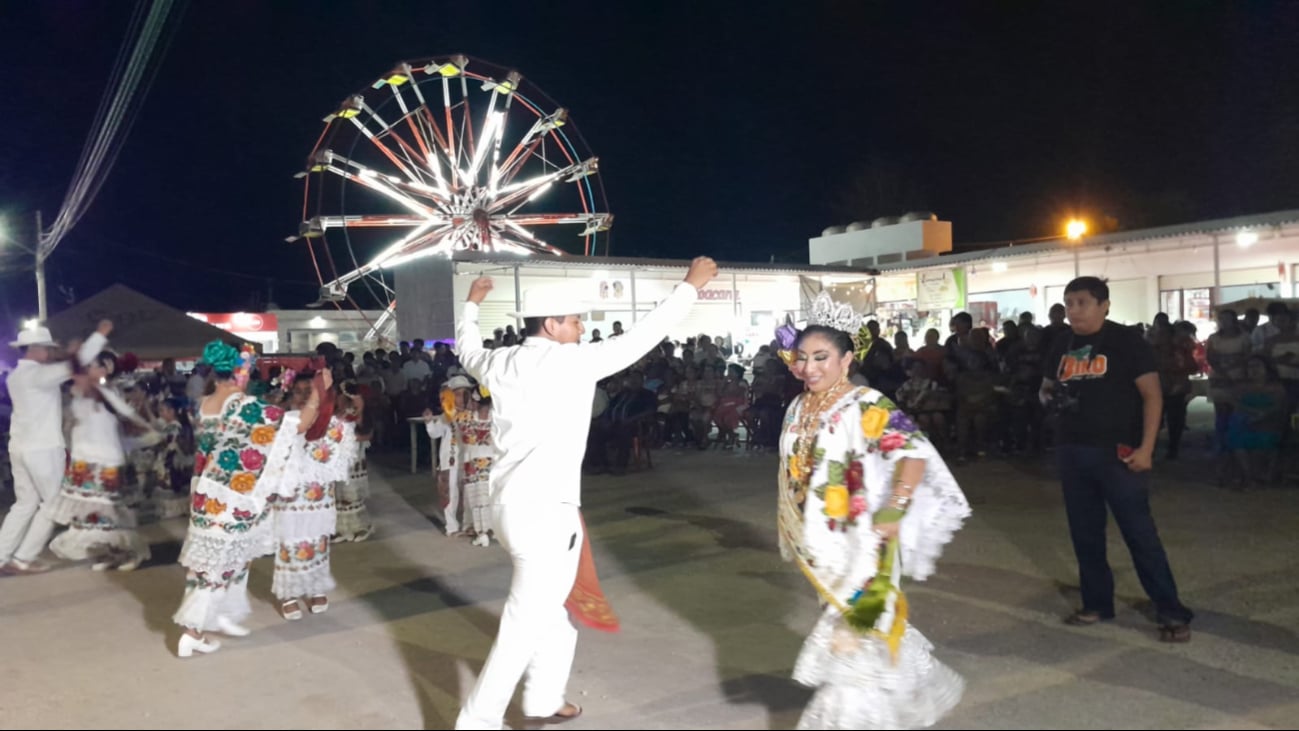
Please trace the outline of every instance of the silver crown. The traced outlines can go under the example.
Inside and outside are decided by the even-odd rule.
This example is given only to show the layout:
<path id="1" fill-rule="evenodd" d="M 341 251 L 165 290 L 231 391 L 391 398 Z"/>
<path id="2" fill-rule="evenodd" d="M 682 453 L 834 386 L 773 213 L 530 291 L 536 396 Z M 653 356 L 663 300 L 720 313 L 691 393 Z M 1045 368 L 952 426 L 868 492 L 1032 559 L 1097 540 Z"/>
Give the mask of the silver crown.
<path id="1" fill-rule="evenodd" d="M 863 316 L 855 311 L 850 304 L 842 303 L 835 303 L 828 291 L 822 290 L 812 302 L 811 312 L 807 321 L 809 325 L 818 325 L 830 327 L 850 334 L 855 337 L 862 326 Z"/>

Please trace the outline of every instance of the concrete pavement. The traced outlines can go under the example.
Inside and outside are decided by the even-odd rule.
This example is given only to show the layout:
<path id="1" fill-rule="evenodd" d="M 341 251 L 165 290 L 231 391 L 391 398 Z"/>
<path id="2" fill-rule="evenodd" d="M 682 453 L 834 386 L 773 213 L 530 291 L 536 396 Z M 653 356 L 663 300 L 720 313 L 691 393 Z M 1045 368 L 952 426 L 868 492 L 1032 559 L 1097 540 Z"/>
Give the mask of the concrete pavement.
<path id="1" fill-rule="evenodd" d="M 78 565 L 39 576 L 0 579 L 0 652 L 7 671 L 0 687 L 0 728 L 449 728 L 490 646 L 510 572 L 504 551 L 444 537 L 425 515 L 432 501 L 432 477 L 406 474 L 401 454 L 376 461 L 372 477 L 378 534 L 367 543 L 337 545 L 333 561 L 339 585 L 328 613 L 290 623 L 278 618 L 270 596 L 270 559 L 256 563 L 251 581 L 255 607 L 250 638 L 232 639 L 213 657 L 174 658 L 175 627 L 168 620 L 182 593 L 183 571 L 174 561 L 185 524 L 173 521 L 148 527 L 156 559 L 137 572 L 98 574 Z M 1159 645 L 1126 551 L 1113 530 L 1111 552 L 1121 599 L 1116 622 L 1084 630 L 1059 623 L 1076 602 L 1076 575 L 1057 487 L 1040 461 L 986 462 L 956 470 L 976 511 L 929 582 L 911 585 L 913 622 L 937 645 L 938 656 L 968 678 L 967 698 L 942 725 L 947 728 L 1284 728 L 1299 719 L 1299 489 L 1230 494 L 1202 483 L 1208 464 L 1194 460 L 1158 470 L 1155 513 L 1186 602 L 1199 614 L 1192 644 Z M 792 728 L 808 693 L 787 679 L 803 637 L 818 613 L 813 592 L 777 554 L 773 522 L 775 457 L 751 453 L 663 451 L 650 472 L 587 479 L 586 513 L 604 586 L 625 626 L 617 636 L 583 630 L 569 694 L 587 713 L 569 728 Z"/>

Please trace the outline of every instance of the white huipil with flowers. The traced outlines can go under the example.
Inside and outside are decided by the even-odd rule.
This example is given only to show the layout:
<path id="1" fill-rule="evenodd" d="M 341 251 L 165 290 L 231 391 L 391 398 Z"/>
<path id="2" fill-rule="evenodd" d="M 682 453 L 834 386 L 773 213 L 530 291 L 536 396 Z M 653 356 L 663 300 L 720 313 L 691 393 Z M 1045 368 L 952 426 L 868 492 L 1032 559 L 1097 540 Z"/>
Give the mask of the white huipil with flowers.
<path id="1" fill-rule="evenodd" d="M 800 442 L 808 437 L 799 433 L 810 394 L 799 396 L 789 407 L 782 432 L 778 521 L 782 556 L 797 563 L 821 595 L 825 611 L 801 651 L 793 675 L 798 682 L 817 689 L 801 720 L 798 728 L 918 728 L 933 725 L 958 702 L 963 692 L 962 678 L 930 656 L 931 644 L 906 622 L 895 592 L 872 632 L 863 633 L 848 626 L 843 613 L 880 569 L 882 545 L 872 526 L 872 515 L 888 503 L 899 461 L 908 458 L 926 461 L 924 477 L 916 487 L 899 531 L 899 559 L 890 578 L 895 586 L 903 575 L 921 581 L 933 572 L 937 558 L 970 512 L 968 502 L 936 450 L 905 413 L 880 393 L 868 388 L 852 388 L 809 424 L 815 446 Z M 900 633 L 896 656 L 885 639 L 890 632 Z"/>
<path id="2" fill-rule="evenodd" d="M 288 412 L 252 396 L 236 393 L 226 399 L 218 414 L 201 416 L 197 430 L 196 481 L 192 489 L 190 521 L 178 563 L 188 569 L 185 595 L 172 620 L 182 626 L 202 631 L 219 629 L 218 618 L 239 622 L 250 613 L 246 588 L 249 562 L 275 550 L 275 539 L 270 520 L 272 497 L 292 496 L 296 460 L 301 459 L 303 441 L 298 433 L 300 412 Z"/>

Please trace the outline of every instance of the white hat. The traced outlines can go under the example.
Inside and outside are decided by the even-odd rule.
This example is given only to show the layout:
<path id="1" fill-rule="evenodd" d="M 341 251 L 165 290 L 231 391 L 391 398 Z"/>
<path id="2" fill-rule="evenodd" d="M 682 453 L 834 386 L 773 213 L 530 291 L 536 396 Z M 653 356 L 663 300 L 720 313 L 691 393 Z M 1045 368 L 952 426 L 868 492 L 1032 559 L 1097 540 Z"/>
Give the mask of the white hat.
<path id="1" fill-rule="evenodd" d="M 37 327 L 30 329 L 25 329 L 19 333 L 17 340 L 10 343 L 10 347 L 19 348 L 33 346 L 55 347 L 57 344 L 52 338 L 50 331 L 44 327 Z"/>
<path id="2" fill-rule="evenodd" d="M 472 383 L 467 377 L 458 375 L 451 378 L 445 384 L 444 388 L 452 390 L 472 388 Z"/>
<path id="3" fill-rule="evenodd" d="M 520 311 L 507 313 L 509 317 L 520 319 L 534 317 L 563 317 L 569 315 L 583 315 L 589 312 L 592 307 L 576 293 L 581 291 L 581 286 L 570 283 L 555 283 L 536 286 L 523 292 Z"/>

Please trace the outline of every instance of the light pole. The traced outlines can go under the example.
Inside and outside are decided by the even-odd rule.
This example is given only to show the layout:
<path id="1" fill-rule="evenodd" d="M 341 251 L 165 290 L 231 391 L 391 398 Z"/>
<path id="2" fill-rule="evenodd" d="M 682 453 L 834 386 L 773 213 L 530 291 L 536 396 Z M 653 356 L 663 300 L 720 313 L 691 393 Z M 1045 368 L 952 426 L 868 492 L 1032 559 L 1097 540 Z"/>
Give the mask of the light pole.
<path id="1" fill-rule="evenodd" d="M 28 247 L 17 238 L 6 233 L 3 229 L 3 221 L 0 221 L 0 242 L 6 241 L 15 245 L 33 256 L 38 298 L 38 321 L 43 324 L 47 318 L 47 307 L 46 288 L 44 264 L 45 258 L 40 251 L 42 232 L 41 227 L 42 223 L 41 214 L 39 209 L 36 213 L 36 220 L 35 247 Z"/>
<path id="2" fill-rule="evenodd" d="M 1085 221 L 1078 219 L 1072 219 L 1066 225 L 1066 236 L 1069 241 L 1074 242 L 1074 250 L 1075 278 L 1080 277 L 1080 251 L 1083 239 L 1087 231 L 1088 227 Z"/>

